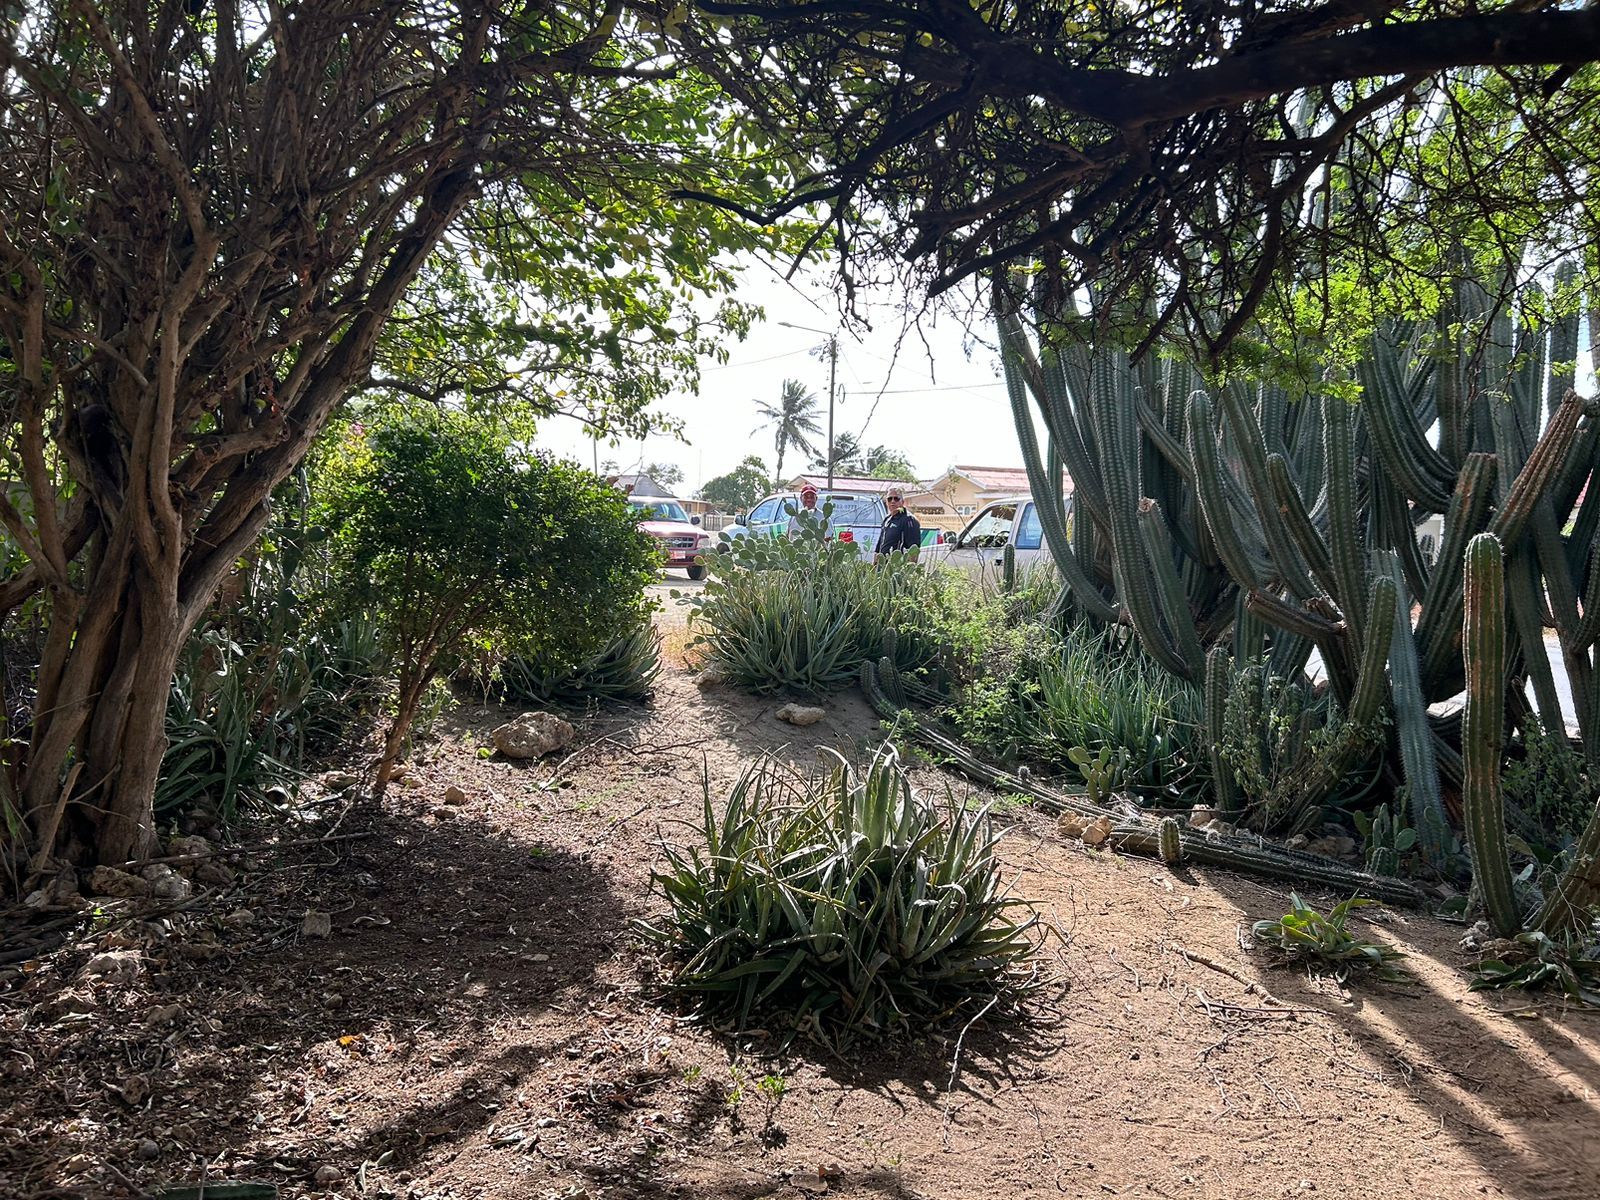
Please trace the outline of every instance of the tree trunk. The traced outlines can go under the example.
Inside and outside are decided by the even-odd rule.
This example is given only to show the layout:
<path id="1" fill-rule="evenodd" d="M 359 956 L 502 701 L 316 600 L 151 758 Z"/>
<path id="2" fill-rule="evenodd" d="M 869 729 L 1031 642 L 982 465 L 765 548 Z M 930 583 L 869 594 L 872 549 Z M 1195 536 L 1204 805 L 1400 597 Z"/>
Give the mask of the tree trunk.
<path id="1" fill-rule="evenodd" d="M 378 766 L 374 787 L 374 797 L 382 797 L 398 763 L 425 689 L 434 676 L 430 668 L 402 672 L 396 714 L 386 736 L 383 754 Z"/>
<path id="2" fill-rule="evenodd" d="M 83 597 L 57 592 L 39 680 L 39 701 L 21 794 L 24 811 L 41 860 L 55 849 L 72 859 L 117 865 L 150 854 L 155 847 L 154 792 L 166 746 L 165 719 L 168 693 L 180 651 L 205 609 L 205 602 L 182 604 L 179 600 L 180 563 L 176 555 L 161 554 L 153 560 L 137 551 L 133 523 L 141 518 L 129 509 L 95 557 Z M 227 564 L 219 561 L 212 567 L 219 578 Z M 262 517 L 247 524 L 253 538 Z M 217 580 L 203 590 L 209 597 Z"/>

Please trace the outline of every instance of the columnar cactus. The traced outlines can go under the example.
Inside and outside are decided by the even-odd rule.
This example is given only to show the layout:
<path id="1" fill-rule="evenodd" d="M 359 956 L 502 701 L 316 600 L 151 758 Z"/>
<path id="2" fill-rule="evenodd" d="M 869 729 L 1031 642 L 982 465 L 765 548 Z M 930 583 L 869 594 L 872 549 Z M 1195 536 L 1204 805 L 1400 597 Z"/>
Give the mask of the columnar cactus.
<path id="1" fill-rule="evenodd" d="M 1182 861 L 1183 851 L 1180 826 L 1174 817 L 1168 816 L 1162 818 L 1158 825 L 1157 836 L 1158 852 L 1162 861 L 1170 866 L 1178 865 Z"/>
<path id="2" fill-rule="evenodd" d="M 1501 544 L 1493 534 L 1480 534 L 1468 545 L 1464 570 L 1464 617 L 1463 642 L 1467 691 L 1462 740 L 1464 763 L 1464 819 L 1476 884 L 1495 929 L 1503 936 L 1512 936 L 1521 929 L 1520 910 L 1513 892 L 1507 845 L 1501 779 L 1503 734 L 1505 718 L 1506 624 L 1504 572 Z"/>
<path id="3" fill-rule="evenodd" d="M 1463 642 L 1464 568 L 1469 540 L 1488 530 L 1499 540 L 1509 592 L 1502 682 L 1519 691 L 1531 678 L 1544 723 L 1554 724 L 1561 704 L 1542 646 L 1546 627 L 1557 631 L 1588 759 L 1600 771 L 1600 480 L 1600 409 L 1569 390 L 1581 322 L 1568 313 L 1546 328 L 1517 321 L 1498 293 L 1464 277 L 1436 325 L 1384 327 L 1357 371 L 1359 401 L 1335 394 L 1291 399 L 1278 388 L 1235 380 L 1197 391 L 1198 373 L 1170 357 L 1151 354 L 1131 366 L 1122 350 L 1089 345 L 1076 300 L 1000 315 L 1001 345 L 1018 433 L 1050 550 L 1074 607 L 1092 620 L 1132 627 L 1146 649 L 1173 672 L 1206 681 L 1208 728 L 1227 685 L 1212 664 L 1265 657 L 1273 671 L 1297 675 L 1314 643 L 1337 701 L 1351 716 L 1368 701 L 1392 704 L 1389 775 L 1404 779 L 1423 856 L 1436 869 L 1446 866 L 1450 830 L 1440 783 L 1468 774 L 1456 728 L 1429 715 L 1427 707 L 1460 692 L 1465 678 Z M 1443 539 L 1424 553 L 1419 532 L 1427 516 L 1443 511 Z M 1237 807 L 1228 772 L 1213 764 L 1220 807 Z M 1075 513 L 1070 531 L 1058 469 L 1065 464 Z M 1035 410 L 1044 417 L 1050 447 L 1042 453 L 1034 434 Z M 1377 578 L 1388 580 L 1382 605 L 1373 590 Z"/>

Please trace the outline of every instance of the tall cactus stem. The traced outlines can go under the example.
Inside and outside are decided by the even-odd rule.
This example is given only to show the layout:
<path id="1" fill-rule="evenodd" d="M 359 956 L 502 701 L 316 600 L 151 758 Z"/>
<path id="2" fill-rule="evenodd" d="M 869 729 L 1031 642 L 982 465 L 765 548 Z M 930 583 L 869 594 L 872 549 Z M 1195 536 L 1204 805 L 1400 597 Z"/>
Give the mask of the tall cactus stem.
<path id="1" fill-rule="evenodd" d="M 1512 884 L 1501 786 L 1502 752 L 1505 713 L 1504 692 L 1506 665 L 1506 610 L 1503 554 L 1500 541 L 1493 534 L 1480 534 L 1468 544 L 1463 573 L 1464 611 L 1463 646 L 1468 693 L 1463 718 L 1464 820 L 1477 888 L 1483 897 L 1492 924 L 1501 936 L 1513 936 L 1522 926 Z"/>
<path id="2" fill-rule="evenodd" d="M 1396 585 L 1397 609 L 1391 638 L 1390 674 L 1397 734 L 1410 802 L 1411 825 L 1417 830 L 1420 850 L 1425 862 L 1436 871 L 1444 868 L 1447 851 L 1443 835 L 1447 828 L 1432 730 L 1427 720 L 1427 705 L 1421 685 L 1420 666 L 1411 623 L 1409 597 L 1403 587 L 1398 563 L 1389 555 L 1382 560 L 1386 574 Z"/>
<path id="3" fill-rule="evenodd" d="M 1241 797 L 1230 768 L 1222 756 L 1226 701 L 1232 680 L 1232 662 L 1227 650 L 1220 644 L 1212 647 L 1207 656 L 1203 695 L 1207 753 L 1209 757 L 1218 809 L 1227 813 L 1237 813 L 1241 807 Z"/>

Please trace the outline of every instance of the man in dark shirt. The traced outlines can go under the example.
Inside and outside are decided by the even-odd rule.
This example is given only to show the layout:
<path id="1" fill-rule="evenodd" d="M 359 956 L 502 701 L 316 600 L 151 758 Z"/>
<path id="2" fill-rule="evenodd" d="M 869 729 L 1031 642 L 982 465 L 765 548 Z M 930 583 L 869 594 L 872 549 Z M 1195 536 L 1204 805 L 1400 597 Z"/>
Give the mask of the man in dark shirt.
<path id="1" fill-rule="evenodd" d="M 897 489 L 890 491 L 886 497 L 889 514 L 884 523 L 875 550 L 875 561 L 881 562 L 887 554 L 899 551 L 906 551 L 915 562 L 920 554 L 921 536 L 920 522 L 904 507 L 903 494 Z"/>

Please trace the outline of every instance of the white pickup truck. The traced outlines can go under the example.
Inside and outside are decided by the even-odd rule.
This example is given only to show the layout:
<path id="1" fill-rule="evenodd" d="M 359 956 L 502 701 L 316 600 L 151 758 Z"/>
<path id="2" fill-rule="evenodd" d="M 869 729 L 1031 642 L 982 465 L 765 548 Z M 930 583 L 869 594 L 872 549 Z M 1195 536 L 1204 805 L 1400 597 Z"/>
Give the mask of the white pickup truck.
<path id="1" fill-rule="evenodd" d="M 863 556 L 872 553 L 887 513 L 884 496 L 850 491 L 824 489 L 819 496 L 819 507 L 831 505 L 830 520 L 836 535 L 847 534 Z M 743 519 L 721 531 L 721 548 L 726 549 L 734 539 L 746 536 L 785 536 L 789 519 L 801 506 L 798 492 L 784 492 L 769 496 L 757 503 Z"/>
<path id="2" fill-rule="evenodd" d="M 991 569 L 1001 570 L 1005 546 L 1011 546 L 1018 566 L 1049 558 L 1036 505 L 1030 496 L 1022 495 L 993 501 L 983 507 L 957 536 L 923 551 L 923 561 L 955 567 L 976 573 Z"/>

